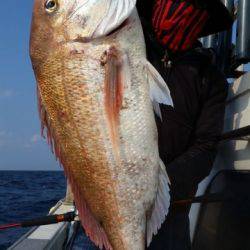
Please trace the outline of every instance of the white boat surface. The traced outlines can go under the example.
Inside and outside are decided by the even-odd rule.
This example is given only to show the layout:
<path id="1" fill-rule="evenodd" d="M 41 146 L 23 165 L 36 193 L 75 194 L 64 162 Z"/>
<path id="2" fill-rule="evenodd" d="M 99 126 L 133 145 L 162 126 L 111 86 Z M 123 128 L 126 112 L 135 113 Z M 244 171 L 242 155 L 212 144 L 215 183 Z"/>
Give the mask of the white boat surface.
<path id="1" fill-rule="evenodd" d="M 64 249 L 65 244 L 70 240 L 70 236 L 73 235 L 73 232 L 78 222 L 74 221 L 72 222 L 62 222 L 55 224 L 39 226 L 33 228 L 16 242 L 15 244 L 8 248 L 8 250 L 55 250 Z M 60 201 L 50 210 L 49 215 L 64 214 L 70 212 L 75 211 L 75 207 L 72 201 L 71 197 L 69 197 L 69 193 L 68 191 L 66 197 L 64 201 Z"/>

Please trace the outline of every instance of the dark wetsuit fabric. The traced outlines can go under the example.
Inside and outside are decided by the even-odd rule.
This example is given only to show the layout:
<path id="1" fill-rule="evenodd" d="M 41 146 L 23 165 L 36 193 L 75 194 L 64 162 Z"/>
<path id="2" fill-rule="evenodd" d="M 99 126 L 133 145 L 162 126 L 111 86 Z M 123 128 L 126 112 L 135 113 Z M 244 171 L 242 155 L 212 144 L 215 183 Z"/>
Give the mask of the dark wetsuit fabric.
<path id="1" fill-rule="evenodd" d="M 171 53 L 165 54 L 165 49 L 157 43 L 157 39 L 153 33 L 149 23 L 152 17 L 153 1 L 146 1 L 138 0 L 137 5 L 138 9 L 143 25 L 146 40 L 148 59 L 154 66 L 162 76 L 170 89 L 174 107 L 161 105 L 162 116 L 163 120 L 161 121 L 156 117 L 159 137 L 159 147 L 160 155 L 165 164 L 172 183 L 170 192 L 171 196 L 171 200 L 170 211 L 165 221 L 157 235 L 153 237 L 149 250 L 189 250 L 191 247 L 188 216 L 190 208 L 189 206 L 175 207 L 172 205 L 173 200 L 184 199 L 190 198 L 194 196 L 198 185 L 210 172 L 216 155 L 217 141 L 222 132 L 226 98 L 227 96 L 228 84 L 225 77 L 217 68 L 213 62 L 214 56 L 210 50 L 204 49 L 198 45 L 184 52 L 178 53 Z"/>
<path id="2" fill-rule="evenodd" d="M 209 174 L 216 156 L 217 141 L 222 132 L 224 116 L 225 104 L 227 94 L 228 84 L 225 78 L 211 62 L 208 51 L 198 47 L 186 52 L 178 57 L 173 57 L 171 67 L 165 67 L 161 57 L 156 52 L 149 56 L 151 62 L 161 74 L 167 83 L 170 90 L 174 105 L 173 108 L 165 105 L 161 105 L 162 121 L 156 117 L 159 137 L 159 149 L 161 158 L 165 164 L 172 183 L 171 188 L 171 196 L 172 200 L 184 199 L 193 197 L 197 189 L 198 184 Z M 189 224 L 188 215 L 190 207 L 171 207 L 169 215 L 158 235 L 154 237 L 153 242 L 150 249 L 178 250 L 190 249 L 189 228 Z"/>

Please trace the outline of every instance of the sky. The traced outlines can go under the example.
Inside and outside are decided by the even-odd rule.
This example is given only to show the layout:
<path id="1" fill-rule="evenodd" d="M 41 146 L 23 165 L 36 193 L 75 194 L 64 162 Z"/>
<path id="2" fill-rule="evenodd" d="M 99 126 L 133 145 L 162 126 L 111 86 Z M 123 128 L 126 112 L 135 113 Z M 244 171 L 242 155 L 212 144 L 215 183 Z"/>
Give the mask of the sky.
<path id="1" fill-rule="evenodd" d="M 0 170 L 60 170 L 59 164 L 55 160 L 45 140 L 40 137 L 40 124 L 38 116 L 36 98 L 36 85 L 29 57 L 29 37 L 31 17 L 32 14 L 33 0 L 12 0 L 4 2 L 4 10 L 2 9 L 0 17 L 0 103 Z"/>

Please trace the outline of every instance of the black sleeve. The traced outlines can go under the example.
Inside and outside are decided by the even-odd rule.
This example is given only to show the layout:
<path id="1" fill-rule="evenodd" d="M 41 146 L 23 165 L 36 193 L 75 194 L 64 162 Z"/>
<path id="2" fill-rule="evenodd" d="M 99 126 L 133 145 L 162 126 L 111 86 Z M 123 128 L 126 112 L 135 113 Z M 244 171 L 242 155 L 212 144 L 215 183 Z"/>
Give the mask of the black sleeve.
<path id="1" fill-rule="evenodd" d="M 152 15 L 153 8 L 154 4 L 154 0 L 146 0 L 148 1 L 141 0 L 137 0 L 137 5 L 136 3 L 137 10 L 139 14 L 140 17 L 145 19 L 149 22 L 150 22 Z"/>
<path id="2" fill-rule="evenodd" d="M 208 86 L 206 94 L 206 98 L 204 98 L 203 106 L 200 113 L 192 136 L 194 140 L 191 146 L 183 154 L 178 157 L 167 166 L 167 170 L 173 185 L 182 186 L 185 188 L 192 185 L 196 185 L 201 181 L 209 174 L 216 156 L 216 149 L 218 142 L 218 137 L 221 135 L 223 127 L 225 104 L 228 88 L 228 84 L 225 78 L 218 72 L 213 70 L 208 79 Z"/>

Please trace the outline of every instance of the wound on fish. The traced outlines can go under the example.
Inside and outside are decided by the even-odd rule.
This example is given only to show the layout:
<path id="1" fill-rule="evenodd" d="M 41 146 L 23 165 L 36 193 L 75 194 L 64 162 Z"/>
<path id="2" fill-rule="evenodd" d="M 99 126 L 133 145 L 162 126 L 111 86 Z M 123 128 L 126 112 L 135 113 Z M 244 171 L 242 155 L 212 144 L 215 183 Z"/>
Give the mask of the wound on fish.
<path id="1" fill-rule="evenodd" d="M 102 62 L 105 68 L 104 96 L 105 106 L 106 113 L 109 126 L 111 140 L 115 155 L 117 161 L 119 158 L 119 138 L 118 134 L 119 130 L 119 123 L 120 111 L 122 107 L 124 85 L 123 80 L 123 61 L 121 52 L 117 48 L 113 46 L 109 50 L 105 52 Z"/>

